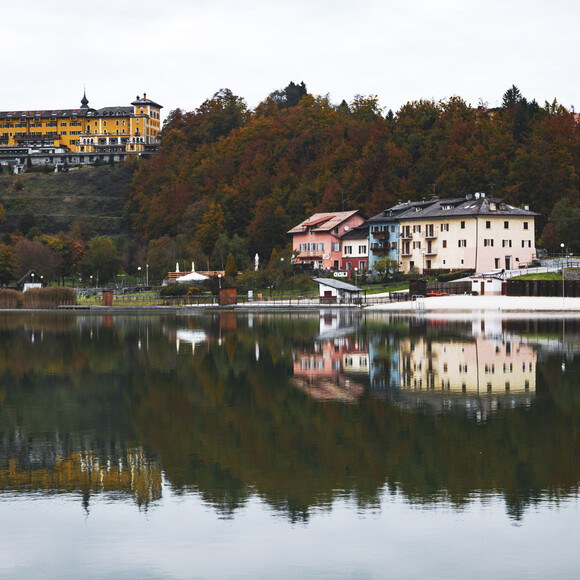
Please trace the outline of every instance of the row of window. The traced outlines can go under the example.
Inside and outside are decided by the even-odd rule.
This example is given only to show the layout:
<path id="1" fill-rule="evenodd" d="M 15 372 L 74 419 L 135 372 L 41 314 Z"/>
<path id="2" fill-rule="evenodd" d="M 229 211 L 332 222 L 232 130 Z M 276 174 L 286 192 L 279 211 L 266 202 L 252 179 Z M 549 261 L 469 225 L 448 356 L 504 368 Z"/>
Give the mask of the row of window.
<path id="1" fill-rule="evenodd" d="M 110 137 L 109 140 L 110 144 L 119 142 L 126 143 L 130 141 L 126 138 L 120 139 L 114 137 Z M 131 143 L 143 143 L 145 138 L 141 137 L 135 137 L 130 139 Z M 89 145 L 94 144 L 95 139 L 91 138 L 86 138 L 82 140 L 82 144 Z M 107 138 L 101 138 L 97 140 L 99 144 L 107 144 Z M 301 251 L 302 249 L 302 243 L 301 245 Z M 318 244 L 322 246 L 324 244 Z"/>
<path id="2" fill-rule="evenodd" d="M 300 246 L 300 251 L 324 251 L 324 243 L 301 243 Z"/>
<path id="3" fill-rule="evenodd" d="M 37 137 L 45 137 L 66 136 L 68 131 L 61 131 L 60 133 L 56 131 L 49 131 L 45 132 L 35 131 L 31 131 L 27 133 L 25 132 L 15 132 L 14 136 L 20 137 L 24 136 Z M 72 135 L 79 135 L 83 132 L 79 131 L 71 131 L 67 134 Z M 12 137 L 13 133 L 4 133 L 1 135 L 5 138 Z"/>
<path id="4" fill-rule="evenodd" d="M 403 226 L 404 233 L 409 237 L 411 232 L 421 234 L 423 225 L 419 224 L 411 226 Z M 425 231 L 426 235 L 434 235 L 435 230 L 434 228 L 434 224 L 425 224 Z M 448 232 L 450 224 L 448 223 L 440 223 L 440 232 Z M 485 229 L 492 229 L 492 220 L 485 220 Z M 503 222 L 503 229 L 510 229 L 510 223 L 508 219 Z M 524 221 L 522 225 L 524 230 L 529 230 L 529 222 Z M 460 229 L 466 229 L 466 221 L 462 220 L 460 223 Z M 373 227 L 373 231 L 379 231 L 379 227 Z M 391 226 L 391 231 L 394 231 L 394 226 Z"/>
<path id="5" fill-rule="evenodd" d="M 357 266 L 355 261 L 354 263 L 359 272 L 364 272 L 367 267 L 366 262 L 364 261 L 359 261 Z M 345 267 L 347 271 L 352 271 L 353 269 L 353 263 L 349 261 L 345 263 Z"/>
<path id="6" fill-rule="evenodd" d="M 358 248 L 358 254 L 366 254 L 367 252 L 367 246 L 365 245 L 359 245 Z M 347 255 L 352 255 L 353 251 L 352 250 L 353 246 L 344 246 L 344 254 Z"/>
<path id="7" fill-rule="evenodd" d="M 28 127 L 32 128 L 51 127 L 55 127 L 59 125 L 56 121 L 42 123 L 40 122 L 35 123 L 33 122 L 28 124 L 26 123 L 8 123 L 0 124 L 0 128 L 24 128 Z M 83 123 L 76 121 L 71 121 L 70 123 L 62 122 L 60 124 L 61 127 L 66 127 L 70 124 L 70 127 L 81 127 Z"/>
<path id="8" fill-rule="evenodd" d="M 491 363 L 485 363 L 484 370 L 485 374 L 495 374 L 495 364 Z M 533 362 L 522 362 L 522 372 L 533 372 Z M 503 373 L 513 373 L 513 363 L 503 363 Z M 461 362 L 458 366 L 458 371 L 461 373 L 468 373 L 468 365 Z M 448 364 L 443 362 L 443 373 L 448 373 Z M 419 365 L 419 369 L 414 369 L 420 371 L 421 367 Z"/>
<path id="9" fill-rule="evenodd" d="M 320 242 L 315 242 L 313 243 L 301 243 L 299 247 L 301 251 L 325 251 L 325 244 Z M 353 246 L 349 245 L 344 245 L 344 255 L 352 255 L 353 251 Z M 358 245 L 358 254 L 367 254 L 367 245 Z M 340 242 L 332 242 L 332 251 L 335 252 L 340 251 Z"/>

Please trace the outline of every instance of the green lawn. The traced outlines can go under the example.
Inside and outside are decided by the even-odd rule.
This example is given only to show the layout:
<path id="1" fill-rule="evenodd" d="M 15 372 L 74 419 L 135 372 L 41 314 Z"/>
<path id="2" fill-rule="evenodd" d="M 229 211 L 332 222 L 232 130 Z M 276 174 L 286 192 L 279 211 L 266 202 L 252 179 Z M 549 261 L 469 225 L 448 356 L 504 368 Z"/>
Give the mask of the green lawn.
<path id="1" fill-rule="evenodd" d="M 532 273 L 510 278 L 513 280 L 562 280 L 562 273 L 556 272 L 549 272 L 547 273 Z"/>

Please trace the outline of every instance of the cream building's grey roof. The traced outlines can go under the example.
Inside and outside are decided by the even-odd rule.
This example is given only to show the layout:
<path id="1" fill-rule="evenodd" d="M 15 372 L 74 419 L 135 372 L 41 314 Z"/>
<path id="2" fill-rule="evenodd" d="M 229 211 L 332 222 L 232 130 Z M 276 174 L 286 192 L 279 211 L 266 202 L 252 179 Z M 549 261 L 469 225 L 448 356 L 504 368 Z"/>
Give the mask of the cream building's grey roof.
<path id="1" fill-rule="evenodd" d="M 374 216 L 367 221 L 371 223 L 390 219 L 398 221 L 403 220 L 432 218 L 437 219 L 448 217 L 477 216 L 513 216 L 534 218 L 539 213 L 509 205 L 503 198 L 493 198 L 475 194 L 477 195 L 464 198 L 438 199 L 434 198 L 425 201 L 400 203 Z"/>

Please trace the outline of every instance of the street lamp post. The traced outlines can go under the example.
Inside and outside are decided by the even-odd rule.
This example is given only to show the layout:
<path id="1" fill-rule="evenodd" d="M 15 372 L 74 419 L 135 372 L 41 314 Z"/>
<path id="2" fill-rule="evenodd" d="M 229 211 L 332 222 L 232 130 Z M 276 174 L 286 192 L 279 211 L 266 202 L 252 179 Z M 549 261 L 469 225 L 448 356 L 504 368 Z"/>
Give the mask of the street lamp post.
<path id="1" fill-rule="evenodd" d="M 149 265 L 147 262 L 146 267 L 146 286 L 150 285 L 149 284 L 148 277 L 148 273 Z"/>
<path id="2" fill-rule="evenodd" d="M 566 244 L 562 243 L 560 245 L 562 249 L 562 299 L 563 297 L 562 309 L 564 309 L 565 293 L 565 274 L 564 255 L 564 251 L 565 245 Z"/>
<path id="3" fill-rule="evenodd" d="M 141 266 L 138 266 L 137 271 L 138 269 L 138 285 L 142 284 L 141 283 Z"/>

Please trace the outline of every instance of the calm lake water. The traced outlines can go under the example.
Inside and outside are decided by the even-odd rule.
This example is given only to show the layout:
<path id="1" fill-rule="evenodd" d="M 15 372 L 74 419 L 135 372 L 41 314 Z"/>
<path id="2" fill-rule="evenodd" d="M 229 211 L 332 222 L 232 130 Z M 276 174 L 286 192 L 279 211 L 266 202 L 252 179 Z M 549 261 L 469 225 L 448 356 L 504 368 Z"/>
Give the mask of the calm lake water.
<path id="1" fill-rule="evenodd" d="M 0 313 L 0 577 L 5 578 L 459 578 L 578 578 L 580 514 L 580 319 L 437 315 L 410 316 L 330 311 L 282 313 L 142 314 Z"/>

